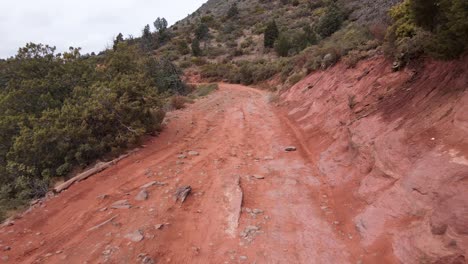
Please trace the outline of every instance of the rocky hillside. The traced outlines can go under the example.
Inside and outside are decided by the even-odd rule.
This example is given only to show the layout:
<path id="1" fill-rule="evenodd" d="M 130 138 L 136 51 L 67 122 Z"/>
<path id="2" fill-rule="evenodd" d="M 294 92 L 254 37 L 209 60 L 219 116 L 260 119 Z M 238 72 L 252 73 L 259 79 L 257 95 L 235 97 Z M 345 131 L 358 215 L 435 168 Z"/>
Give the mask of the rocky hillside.
<path id="1" fill-rule="evenodd" d="M 388 9 L 400 1 L 394 0 L 364 1 L 360 0 L 348 1 L 312 1 L 308 0 L 246 1 L 226 1 L 210 0 L 192 14 L 171 28 L 174 38 L 167 44 L 157 50 L 157 54 L 170 57 L 183 68 L 195 68 L 202 71 L 205 78 L 228 80 L 232 82 L 246 82 L 240 68 L 244 65 L 249 64 L 257 68 L 265 68 L 255 71 L 252 83 L 264 80 L 281 71 L 285 80 L 292 75 L 314 70 L 333 63 L 354 49 L 361 54 L 353 54 L 354 60 L 374 54 L 382 42 L 385 30 L 390 23 Z M 265 29 L 272 20 L 276 23 L 280 38 L 285 40 L 283 50 L 278 52 L 278 46 L 265 47 L 264 38 Z M 282 70 L 285 66 L 297 64 L 295 60 L 304 60 L 304 57 L 311 57 L 297 67 L 289 66 L 291 69 Z M 215 72 L 206 64 L 215 63 L 222 65 L 222 70 Z M 193 53 L 193 40 L 198 38 L 201 51 Z M 315 45 L 320 50 L 308 48 Z M 227 71 L 241 72 L 236 75 Z M 326 54 L 333 56 L 324 60 Z M 266 67 L 266 62 L 275 64 Z M 335 36 L 329 37 L 337 31 Z"/>
<path id="2" fill-rule="evenodd" d="M 468 41 L 468 25 L 463 17 L 468 16 L 468 5 L 466 1 L 459 0 L 453 1 L 444 0 L 439 3 L 432 1 L 410 0 L 384 0 L 370 1 L 364 0 L 342 1 L 300 0 L 254 1 L 224 1 L 210 0 L 194 13 L 170 28 L 170 41 L 165 42 L 155 50 L 155 54 L 169 58 L 192 75 L 200 75 L 203 79 L 211 81 L 226 81 L 232 83 L 259 84 L 274 77 L 278 80 L 275 86 L 264 86 L 274 90 L 288 88 L 313 71 L 326 69 L 339 61 L 343 61 L 351 69 L 361 60 L 379 55 L 384 55 L 392 60 L 397 71 L 418 58 L 426 56 L 441 59 L 455 59 L 460 57 L 466 49 Z"/>

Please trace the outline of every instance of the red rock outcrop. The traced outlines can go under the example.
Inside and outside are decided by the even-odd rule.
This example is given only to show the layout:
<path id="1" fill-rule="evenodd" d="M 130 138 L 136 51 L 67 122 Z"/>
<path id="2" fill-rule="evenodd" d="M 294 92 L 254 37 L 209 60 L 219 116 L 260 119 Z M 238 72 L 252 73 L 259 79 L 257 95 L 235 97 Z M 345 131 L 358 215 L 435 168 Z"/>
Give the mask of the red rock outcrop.
<path id="1" fill-rule="evenodd" d="M 341 207 L 343 221 L 354 225 L 361 235 L 360 243 L 371 252 L 386 249 L 402 263 L 465 263 L 468 256 L 468 57 L 450 62 L 425 61 L 399 72 L 392 72 L 389 61 L 382 58 L 376 58 L 361 62 L 355 69 L 348 69 L 341 63 L 326 71 L 313 73 L 281 95 L 282 107 L 288 111 L 290 117 L 301 129 L 309 148 L 313 150 L 312 158 L 323 177 L 334 190 L 336 207 Z"/>

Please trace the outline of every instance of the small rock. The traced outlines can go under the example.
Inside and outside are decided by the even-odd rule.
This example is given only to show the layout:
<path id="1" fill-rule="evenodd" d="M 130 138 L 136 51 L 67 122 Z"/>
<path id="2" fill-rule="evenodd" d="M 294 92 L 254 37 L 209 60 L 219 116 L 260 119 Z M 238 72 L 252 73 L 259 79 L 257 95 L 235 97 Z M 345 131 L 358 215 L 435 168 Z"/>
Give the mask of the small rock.
<path id="1" fill-rule="evenodd" d="M 266 156 L 265 155 L 264 160 L 272 160 L 275 159 L 271 156 Z"/>
<path id="2" fill-rule="evenodd" d="M 140 189 L 146 189 L 155 185 L 160 186 L 165 186 L 166 184 L 166 183 L 155 181 L 151 181 L 153 182 L 150 182 L 140 187 Z"/>
<path id="3" fill-rule="evenodd" d="M 139 242 L 143 240 L 144 238 L 142 231 L 138 230 L 135 231 L 126 235 L 125 234 L 125 239 L 126 238 L 134 242 Z"/>
<path id="4" fill-rule="evenodd" d="M 339 225 L 341 223 L 338 221 L 334 221 L 334 223 L 333 221 L 334 225 Z"/>
<path id="5" fill-rule="evenodd" d="M 148 192 L 146 190 L 142 190 L 136 195 L 135 200 L 139 201 L 143 201 L 148 199 Z"/>
<path id="6" fill-rule="evenodd" d="M 187 158 L 187 156 L 183 154 L 182 154 L 178 156 L 178 159 L 183 159 Z"/>
<path id="7" fill-rule="evenodd" d="M 239 259 L 241 261 L 246 261 L 247 260 L 247 256 L 240 256 Z"/>
<path id="8" fill-rule="evenodd" d="M 112 204 L 111 208 L 114 209 L 127 209 L 131 208 L 131 204 L 127 201 L 129 200 L 120 200 Z"/>
<path id="9" fill-rule="evenodd" d="M 200 248 L 198 247 L 192 247 L 192 249 L 195 253 L 197 256 L 200 252 Z"/>
<path id="10" fill-rule="evenodd" d="M 102 208 L 98 211 L 102 212 L 107 211 L 108 208 L 106 207 Z"/>
<path id="11" fill-rule="evenodd" d="M 252 175 L 253 178 L 258 179 L 264 179 L 264 176 L 260 175 Z"/>
<path id="12" fill-rule="evenodd" d="M 285 151 L 288 152 L 292 152 L 297 150 L 297 148 L 293 146 L 289 146 L 285 148 Z"/>
<path id="13" fill-rule="evenodd" d="M 43 256 L 47 258 L 52 256 L 54 254 L 50 253 L 48 253 Z"/>
<path id="14" fill-rule="evenodd" d="M 97 196 L 97 198 L 103 200 L 108 198 L 110 196 L 106 194 L 104 194 L 102 195 Z"/>
<path id="15" fill-rule="evenodd" d="M 186 197 L 190 194 L 192 190 L 191 186 L 183 186 L 178 188 L 177 189 L 175 195 L 175 201 L 176 201 L 180 200 L 182 204 L 185 201 Z"/>
<path id="16" fill-rule="evenodd" d="M 159 230 L 163 228 L 164 224 L 157 224 L 156 226 L 155 224 L 155 229 Z"/>
<path id="17" fill-rule="evenodd" d="M 63 251 L 59 250 L 55 252 L 57 254 L 61 254 L 62 252 Z"/>
<path id="18" fill-rule="evenodd" d="M 243 238 L 248 241 L 251 242 L 255 236 L 256 234 L 260 229 L 258 226 L 247 226 L 240 234 L 241 238 Z"/>
<path id="19" fill-rule="evenodd" d="M 199 153 L 196 151 L 189 151 L 188 154 L 190 156 L 199 156 Z"/>
<path id="20" fill-rule="evenodd" d="M 253 209 L 252 212 L 254 214 L 262 214 L 264 211 L 260 209 Z"/>
<path id="21" fill-rule="evenodd" d="M 154 264 L 155 262 L 154 260 L 145 253 L 141 253 L 138 255 L 138 259 L 140 259 L 142 264 Z"/>
<path id="22" fill-rule="evenodd" d="M 10 251 L 11 249 L 11 247 L 9 246 L 4 246 L 3 249 L 3 251 Z"/>
<path id="23" fill-rule="evenodd" d="M 176 163 L 176 165 L 181 165 L 185 164 L 185 162 L 180 160 L 177 160 Z"/>

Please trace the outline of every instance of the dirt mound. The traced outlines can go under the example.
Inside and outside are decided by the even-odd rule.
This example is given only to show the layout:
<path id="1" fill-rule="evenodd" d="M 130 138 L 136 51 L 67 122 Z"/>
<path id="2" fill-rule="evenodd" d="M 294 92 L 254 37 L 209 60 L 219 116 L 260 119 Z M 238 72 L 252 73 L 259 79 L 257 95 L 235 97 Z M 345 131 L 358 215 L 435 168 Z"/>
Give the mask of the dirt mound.
<path id="1" fill-rule="evenodd" d="M 339 221 L 354 226 L 359 232 L 361 245 L 370 252 L 385 252 L 388 262 L 393 262 L 392 254 L 403 263 L 465 263 L 468 253 L 468 77 L 468 58 L 451 62 L 428 61 L 420 66 L 408 68 L 401 72 L 392 72 L 388 62 L 383 57 L 359 63 L 356 69 L 346 69 L 346 65 L 340 64 L 329 70 L 312 74 L 282 94 L 282 106 L 303 135 L 305 144 L 312 150 L 311 157 L 328 185 L 332 187 L 332 192 L 337 206 L 341 207 Z"/>

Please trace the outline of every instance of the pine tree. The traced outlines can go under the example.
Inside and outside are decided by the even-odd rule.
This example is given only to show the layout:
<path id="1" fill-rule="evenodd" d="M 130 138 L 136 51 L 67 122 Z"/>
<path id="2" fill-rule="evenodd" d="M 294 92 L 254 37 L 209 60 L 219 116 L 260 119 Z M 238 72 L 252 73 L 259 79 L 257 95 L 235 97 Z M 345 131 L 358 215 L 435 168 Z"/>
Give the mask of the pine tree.
<path id="1" fill-rule="evenodd" d="M 279 31 L 275 21 L 273 19 L 267 26 L 264 33 L 264 46 L 267 48 L 273 48 L 274 46 L 274 44 L 279 35 Z"/>
<path id="2" fill-rule="evenodd" d="M 330 2 L 327 7 L 325 11 L 325 13 L 320 19 L 317 26 L 316 30 L 319 35 L 323 38 L 327 37 L 331 35 L 338 30 L 339 30 L 344 20 L 344 14 L 343 12 L 338 5 L 334 2 Z"/>
<path id="3" fill-rule="evenodd" d="M 202 51 L 200 47 L 200 43 L 198 39 L 196 38 L 194 38 L 191 44 L 192 52 L 193 55 L 197 57 L 202 55 Z"/>
<path id="4" fill-rule="evenodd" d="M 410 0 L 410 8 L 414 17 L 416 24 L 428 30 L 432 31 L 435 25 L 435 24 L 439 10 L 438 3 L 440 1 L 432 0 Z"/>
<path id="5" fill-rule="evenodd" d="M 147 24 L 144 28 L 142 32 L 141 43 L 142 49 L 145 51 L 150 51 L 153 47 L 153 37 L 151 33 L 150 26 Z"/>
<path id="6" fill-rule="evenodd" d="M 233 3 L 227 13 L 227 17 L 228 19 L 231 18 L 236 17 L 239 13 L 239 11 L 236 3 L 234 3 L 234 5 Z"/>
<path id="7" fill-rule="evenodd" d="M 118 44 L 124 41 L 123 34 L 121 33 L 119 33 L 114 41 L 113 48 L 114 51 L 118 49 L 117 48 Z"/>
<path id="8" fill-rule="evenodd" d="M 195 35 L 198 40 L 202 40 L 208 37 L 209 30 L 208 26 L 204 23 L 200 23 L 195 31 Z"/>
<path id="9" fill-rule="evenodd" d="M 291 44 L 288 38 L 283 34 L 281 34 L 277 40 L 275 44 L 275 50 L 279 56 L 284 57 L 288 56 L 290 48 L 291 48 Z"/>

